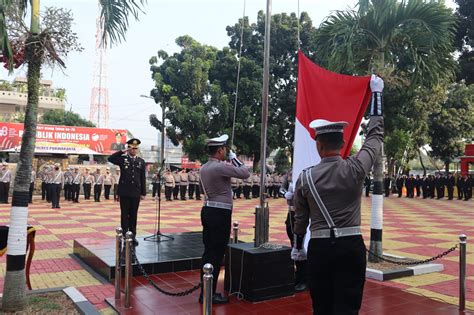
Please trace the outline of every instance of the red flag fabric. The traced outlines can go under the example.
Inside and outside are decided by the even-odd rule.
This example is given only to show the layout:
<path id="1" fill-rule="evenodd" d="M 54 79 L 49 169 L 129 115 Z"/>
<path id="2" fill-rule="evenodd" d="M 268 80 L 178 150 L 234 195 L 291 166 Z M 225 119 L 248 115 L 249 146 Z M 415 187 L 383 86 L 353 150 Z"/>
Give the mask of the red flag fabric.
<path id="1" fill-rule="evenodd" d="M 371 94 L 369 83 L 371 76 L 354 76 L 338 74 L 327 70 L 315 64 L 299 50 L 298 55 L 299 62 L 298 67 L 297 97 L 295 131 L 295 141 L 293 171 L 293 178 L 297 178 L 302 169 L 319 163 L 320 159 L 315 146 L 314 135 L 314 130 L 309 127 L 310 122 L 316 119 L 323 119 L 331 121 L 345 121 L 349 123 L 344 132 L 345 145 L 340 153 L 345 159 L 349 154 L 360 125 L 361 120 L 369 102 Z"/>

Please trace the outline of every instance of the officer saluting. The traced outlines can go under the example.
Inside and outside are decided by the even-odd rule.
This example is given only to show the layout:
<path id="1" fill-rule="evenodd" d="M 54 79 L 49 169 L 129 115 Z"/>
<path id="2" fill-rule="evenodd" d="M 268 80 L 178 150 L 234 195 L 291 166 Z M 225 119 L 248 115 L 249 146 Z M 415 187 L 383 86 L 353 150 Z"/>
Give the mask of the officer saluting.
<path id="1" fill-rule="evenodd" d="M 226 159 L 227 147 L 226 149 L 227 135 L 207 140 L 207 146 L 209 155 L 209 159 L 207 163 L 203 165 L 200 172 L 202 189 L 205 196 L 205 201 L 201 211 L 201 220 L 203 227 L 203 234 L 204 252 L 202 258 L 202 264 L 210 263 L 214 266 L 213 277 L 213 294 L 212 303 L 218 304 L 227 303 L 228 299 L 220 294 L 216 294 L 216 288 L 221 265 L 230 235 L 233 196 L 231 186 L 231 178 L 248 178 L 250 174 L 240 161 L 236 157 L 235 153 L 230 150 L 229 158 L 233 164 L 222 162 Z M 199 301 L 202 302 L 202 291 Z"/>
<path id="2" fill-rule="evenodd" d="M 127 141 L 128 147 L 126 150 L 117 151 L 108 158 L 108 161 L 120 167 L 120 176 L 117 193 L 120 199 L 121 217 L 121 227 L 124 232 L 129 231 L 133 232 L 134 241 L 134 245 L 137 246 L 139 242 L 135 239 L 136 235 L 137 215 L 140 200 L 145 199 L 146 191 L 145 161 L 141 158 L 137 156 L 140 140 L 134 138 Z"/>
<path id="3" fill-rule="evenodd" d="M 366 261 L 366 250 L 361 233 L 361 196 L 365 177 L 369 172 L 381 148 L 383 140 L 383 125 L 381 92 L 383 88 L 383 80 L 373 74 L 370 84 L 373 93 L 367 137 L 361 149 L 355 156 L 351 156 L 344 160 L 339 154 L 344 144 L 343 132 L 346 122 L 331 122 L 319 119 L 311 122 L 310 127 L 316 131 L 316 146 L 321 159 L 320 163 L 302 172 L 296 184 L 294 197 L 295 207 L 295 246 L 292 251 L 292 259 L 303 261 L 306 257 L 302 242 L 310 219 L 311 239 L 308 246 L 308 265 L 310 272 L 309 284 L 314 314 L 358 314 L 361 304 L 365 279 Z"/>

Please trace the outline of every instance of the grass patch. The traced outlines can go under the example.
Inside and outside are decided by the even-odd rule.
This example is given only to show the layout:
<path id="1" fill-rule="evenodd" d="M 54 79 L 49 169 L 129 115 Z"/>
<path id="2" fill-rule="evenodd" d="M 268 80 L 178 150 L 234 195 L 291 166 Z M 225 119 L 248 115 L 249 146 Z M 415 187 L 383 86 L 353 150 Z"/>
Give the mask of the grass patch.
<path id="1" fill-rule="evenodd" d="M 28 302 L 26 309 L 20 312 L 7 313 L 0 311 L 1 314 L 62 314 L 73 315 L 80 314 L 77 310 L 74 304 L 70 298 L 62 291 L 57 291 L 53 292 L 44 293 L 29 295 L 27 296 Z"/>

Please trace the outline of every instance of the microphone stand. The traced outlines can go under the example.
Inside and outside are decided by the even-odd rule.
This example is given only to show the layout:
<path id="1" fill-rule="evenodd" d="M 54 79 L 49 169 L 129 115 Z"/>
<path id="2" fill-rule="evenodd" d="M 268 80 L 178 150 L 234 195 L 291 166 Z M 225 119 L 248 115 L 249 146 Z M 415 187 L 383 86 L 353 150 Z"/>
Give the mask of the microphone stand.
<path id="1" fill-rule="evenodd" d="M 157 227 L 155 234 L 145 237 L 144 238 L 145 241 L 150 241 L 159 242 L 169 240 L 174 240 L 174 237 L 161 233 L 160 228 L 161 216 L 161 199 L 162 177 L 162 173 L 164 166 L 165 159 L 163 159 L 160 168 L 158 172 L 158 191 L 157 210 L 156 222 L 155 226 Z"/>

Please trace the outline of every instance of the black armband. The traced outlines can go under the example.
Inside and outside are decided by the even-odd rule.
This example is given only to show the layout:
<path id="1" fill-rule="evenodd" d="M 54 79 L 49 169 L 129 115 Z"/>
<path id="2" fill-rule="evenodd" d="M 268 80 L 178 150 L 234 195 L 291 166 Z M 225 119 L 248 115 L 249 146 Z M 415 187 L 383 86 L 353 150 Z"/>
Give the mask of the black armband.
<path id="1" fill-rule="evenodd" d="M 304 238 L 305 238 L 305 234 L 303 235 L 294 234 L 294 245 L 297 250 L 299 250 L 303 248 Z"/>
<path id="2" fill-rule="evenodd" d="M 370 116 L 383 116 L 383 107 L 382 92 L 373 92 L 372 95 L 370 103 Z"/>

